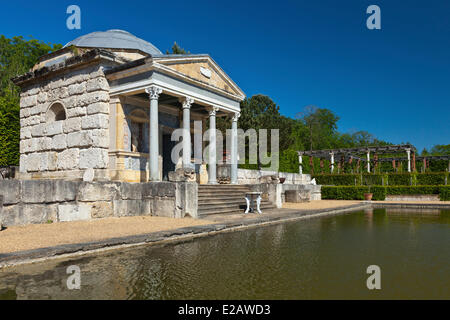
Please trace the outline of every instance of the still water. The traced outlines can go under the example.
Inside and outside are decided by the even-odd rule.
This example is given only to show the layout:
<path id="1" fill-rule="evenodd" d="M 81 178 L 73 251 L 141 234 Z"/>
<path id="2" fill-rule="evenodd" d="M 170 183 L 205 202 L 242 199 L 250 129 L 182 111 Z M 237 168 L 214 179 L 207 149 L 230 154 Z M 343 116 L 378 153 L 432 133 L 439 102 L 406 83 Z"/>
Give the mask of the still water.
<path id="1" fill-rule="evenodd" d="M 192 240 L 187 242 L 162 246 L 147 246 L 112 251 L 94 255 L 22 266 L 0 270 L 0 299 L 411 299 L 450 299 L 450 210 L 408 211 L 377 209 L 268 226 Z M 381 290 L 368 290 L 365 283 L 370 275 L 365 272 L 369 265 L 378 265 L 381 269 Z M 80 266 L 81 274 L 81 288 L 77 290 L 68 290 L 66 269 L 72 265 Z"/>

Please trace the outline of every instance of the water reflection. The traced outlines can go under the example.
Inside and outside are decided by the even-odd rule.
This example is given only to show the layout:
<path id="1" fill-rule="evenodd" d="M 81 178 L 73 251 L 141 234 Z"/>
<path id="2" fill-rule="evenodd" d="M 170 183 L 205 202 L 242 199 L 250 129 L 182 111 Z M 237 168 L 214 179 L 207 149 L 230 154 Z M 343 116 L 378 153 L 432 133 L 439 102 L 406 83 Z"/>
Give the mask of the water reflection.
<path id="1" fill-rule="evenodd" d="M 362 299 L 377 298 L 389 299 L 396 298 L 431 298 L 450 299 L 449 263 L 450 259 L 449 240 L 450 211 L 436 211 L 430 212 L 375 209 L 341 215 L 311 219 L 223 234 L 172 245 L 132 248 L 62 261 L 55 261 L 18 267 L 0 271 L 0 299 L 297 299 L 350 298 Z M 382 291 L 369 291 L 365 285 L 367 277 L 366 268 L 372 264 L 380 265 L 382 273 Z M 78 265 L 81 270 L 81 290 L 68 290 L 66 284 L 67 277 L 66 270 L 69 265 Z"/>

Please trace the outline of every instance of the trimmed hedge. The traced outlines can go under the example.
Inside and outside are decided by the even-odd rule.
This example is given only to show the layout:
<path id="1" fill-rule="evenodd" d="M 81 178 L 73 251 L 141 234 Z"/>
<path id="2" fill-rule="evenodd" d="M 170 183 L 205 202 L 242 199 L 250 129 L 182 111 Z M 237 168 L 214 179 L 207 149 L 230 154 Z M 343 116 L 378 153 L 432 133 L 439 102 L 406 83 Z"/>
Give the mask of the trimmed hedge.
<path id="1" fill-rule="evenodd" d="M 388 185 L 393 186 L 407 186 L 411 185 L 411 174 L 409 173 L 401 173 L 399 174 L 397 173 L 387 174 L 388 180 Z"/>
<path id="2" fill-rule="evenodd" d="M 364 200 L 364 194 L 369 192 L 369 186 L 322 186 L 322 199 L 347 200 Z M 386 196 L 386 191 L 385 187 L 379 186 L 371 187 L 370 190 L 373 194 L 372 200 L 384 200 Z"/>
<path id="3" fill-rule="evenodd" d="M 369 189 L 373 195 L 372 200 L 385 200 L 386 195 L 412 195 L 435 194 L 440 194 L 440 201 L 450 201 L 450 186 L 371 186 L 370 188 L 367 186 L 322 186 L 322 199 L 345 200 L 364 200 L 364 193 L 369 193 Z"/>
<path id="4" fill-rule="evenodd" d="M 442 185 L 448 185 L 449 173 L 447 172 L 441 172 L 439 173 L 401 173 L 379 174 L 329 174 L 313 175 L 312 177 L 316 179 L 317 183 L 321 185 L 346 186 L 373 186 L 377 185 L 394 186 L 419 186 Z"/>
<path id="5" fill-rule="evenodd" d="M 360 185 L 361 183 L 361 176 L 356 174 L 326 174 L 322 175 L 314 175 L 311 177 L 316 179 L 317 184 L 322 185 L 334 185 L 338 186 L 342 185 L 351 186 Z"/>
<path id="6" fill-rule="evenodd" d="M 439 194 L 440 190 L 440 186 L 386 186 L 386 191 L 388 195 L 414 195 L 435 194 Z"/>
<path id="7" fill-rule="evenodd" d="M 450 186 L 440 186 L 439 195 L 440 193 L 440 200 L 443 201 L 450 201 Z"/>
<path id="8" fill-rule="evenodd" d="M 417 185 L 445 185 L 447 174 L 445 173 L 426 173 L 422 174 L 417 174 L 416 177 L 417 181 Z"/>

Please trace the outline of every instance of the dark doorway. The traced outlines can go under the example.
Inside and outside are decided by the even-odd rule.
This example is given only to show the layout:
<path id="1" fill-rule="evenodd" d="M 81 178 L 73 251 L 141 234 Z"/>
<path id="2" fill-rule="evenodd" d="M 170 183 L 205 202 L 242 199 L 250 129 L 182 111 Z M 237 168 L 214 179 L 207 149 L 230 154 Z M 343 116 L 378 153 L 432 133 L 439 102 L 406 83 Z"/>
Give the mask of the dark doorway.
<path id="1" fill-rule="evenodd" d="M 162 162 L 163 168 L 163 173 L 162 175 L 163 181 L 168 181 L 168 173 L 171 171 L 175 171 L 176 164 L 172 162 L 171 158 L 171 154 L 172 150 L 176 143 L 175 141 L 171 141 L 171 134 L 163 134 L 163 145 L 162 150 L 163 148 L 163 155 L 162 153 L 163 158 Z"/>

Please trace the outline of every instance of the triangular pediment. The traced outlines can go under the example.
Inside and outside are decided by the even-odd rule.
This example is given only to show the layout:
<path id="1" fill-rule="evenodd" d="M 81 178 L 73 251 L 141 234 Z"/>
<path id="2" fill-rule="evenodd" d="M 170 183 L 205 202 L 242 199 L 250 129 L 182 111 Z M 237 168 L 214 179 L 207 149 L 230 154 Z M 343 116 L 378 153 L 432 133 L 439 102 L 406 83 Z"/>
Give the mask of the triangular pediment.
<path id="1" fill-rule="evenodd" d="M 155 59 L 156 62 L 181 74 L 187 77 L 201 82 L 236 96 L 244 98 L 246 96 L 242 91 L 231 79 L 209 56 L 193 57 L 186 56 L 188 57 L 172 57 Z"/>

